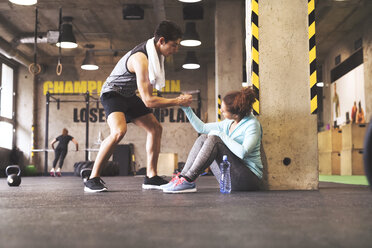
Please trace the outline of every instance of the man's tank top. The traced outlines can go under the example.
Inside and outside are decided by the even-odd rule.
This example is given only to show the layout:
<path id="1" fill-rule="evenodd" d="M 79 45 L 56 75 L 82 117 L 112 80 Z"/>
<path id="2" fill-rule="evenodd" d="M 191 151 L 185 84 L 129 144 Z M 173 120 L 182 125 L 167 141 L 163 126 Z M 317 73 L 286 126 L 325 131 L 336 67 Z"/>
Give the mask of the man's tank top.
<path id="1" fill-rule="evenodd" d="M 108 92 L 116 92 L 125 97 L 129 97 L 136 94 L 137 87 L 136 74 L 129 71 L 127 67 L 127 62 L 130 56 L 138 52 L 144 53 L 147 58 L 146 42 L 143 42 L 124 55 L 119 61 L 102 87 L 101 95 Z"/>

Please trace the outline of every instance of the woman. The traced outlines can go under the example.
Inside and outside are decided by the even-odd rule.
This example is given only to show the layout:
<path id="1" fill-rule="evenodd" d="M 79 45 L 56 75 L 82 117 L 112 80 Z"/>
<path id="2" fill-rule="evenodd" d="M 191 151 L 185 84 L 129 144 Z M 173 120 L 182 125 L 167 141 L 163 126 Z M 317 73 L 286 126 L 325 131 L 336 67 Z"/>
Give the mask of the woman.
<path id="1" fill-rule="evenodd" d="M 213 173 L 219 182 L 220 176 L 220 172 L 218 164 L 222 162 L 223 155 L 227 155 L 228 159 L 231 164 L 231 176 L 232 190 L 259 190 L 262 176 L 262 165 L 260 153 L 260 147 L 262 135 L 262 131 L 260 123 L 252 114 L 252 106 L 255 101 L 255 93 L 251 86 L 242 90 L 228 93 L 223 99 L 221 106 L 221 111 L 226 120 L 219 122 L 205 124 L 196 116 L 190 107 L 182 107 L 195 130 L 199 133 L 203 134 L 195 142 L 190 152 L 184 167 L 180 174 L 171 180 L 172 181 L 162 187 L 164 193 L 176 193 L 197 192 L 194 180 L 210 166 Z"/>
<path id="2" fill-rule="evenodd" d="M 75 145 L 76 147 L 76 151 L 78 151 L 78 143 L 72 136 L 68 135 L 68 130 L 65 128 L 63 128 L 62 133 L 63 134 L 59 136 L 52 141 L 51 144 L 52 149 L 55 150 L 55 158 L 53 162 L 53 167 L 50 172 L 50 175 L 54 177 L 56 175 L 60 177 L 61 175 L 61 171 L 65 157 L 66 157 L 68 149 L 68 144 L 71 140 Z M 54 144 L 58 141 L 59 142 L 56 149 L 55 147 L 54 149 Z M 59 169 L 58 167 L 56 171 L 55 169 L 58 161 L 59 159 Z"/>

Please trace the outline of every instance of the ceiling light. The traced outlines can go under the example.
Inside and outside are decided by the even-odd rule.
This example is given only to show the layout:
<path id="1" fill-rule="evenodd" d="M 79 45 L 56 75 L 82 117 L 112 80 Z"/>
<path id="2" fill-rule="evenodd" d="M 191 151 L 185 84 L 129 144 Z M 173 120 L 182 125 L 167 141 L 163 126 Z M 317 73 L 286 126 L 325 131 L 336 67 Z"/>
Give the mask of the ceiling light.
<path id="1" fill-rule="evenodd" d="M 315 85 L 317 85 L 317 87 L 324 87 L 324 83 L 323 82 L 319 82 Z"/>
<path id="2" fill-rule="evenodd" d="M 95 70 L 99 69 L 99 67 L 96 62 L 94 56 L 94 50 L 91 49 L 94 48 L 94 45 L 89 44 L 85 46 L 88 48 L 90 48 L 90 49 L 86 51 L 86 55 L 81 66 L 81 69 L 86 70 Z"/>
<path id="3" fill-rule="evenodd" d="M 123 10 L 123 19 L 126 20 L 140 20 L 144 19 L 144 9 L 139 6 L 140 5 L 132 4 L 128 4 Z"/>
<path id="4" fill-rule="evenodd" d="M 188 51 L 186 57 L 184 64 L 181 66 L 185 69 L 196 69 L 200 68 L 200 65 L 197 59 L 196 55 L 194 51 Z"/>
<path id="5" fill-rule="evenodd" d="M 183 46 L 187 46 L 192 47 L 201 45 L 201 42 L 198 34 L 196 30 L 196 24 L 193 22 L 188 22 L 186 25 L 186 30 L 182 38 L 182 41 L 179 43 Z"/>
<path id="6" fill-rule="evenodd" d="M 178 0 L 181 2 L 188 3 L 192 3 L 199 2 L 202 0 Z"/>
<path id="7" fill-rule="evenodd" d="M 36 4 L 37 2 L 37 0 L 8 0 L 11 2 L 15 4 L 22 5 L 27 5 L 27 6 Z"/>
<path id="8" fill-rule="evenodd" d="M 76 39 L 74 35 L 72 29 L 72 25 L 71 23 L 73 19 L 72 17 L 65 16 L 67 17 L 63 17 L 61 31 L 61 35 L 59 36 L 58 41 L 56 44 L 57 47 L 66 48 L 75 48 L 78 46 L 76 42 Z"/>

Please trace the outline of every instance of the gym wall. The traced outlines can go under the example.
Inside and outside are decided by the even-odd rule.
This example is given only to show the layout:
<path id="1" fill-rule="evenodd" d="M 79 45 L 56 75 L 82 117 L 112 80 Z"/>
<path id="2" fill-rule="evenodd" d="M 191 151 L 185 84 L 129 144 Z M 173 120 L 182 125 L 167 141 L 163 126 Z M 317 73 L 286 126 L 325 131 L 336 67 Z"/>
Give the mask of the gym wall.
<path id="1" fill-rule="evenodd" d="M 84 96 L 53 96 L 61 100 L 81 100 L 82 102 L 75 103 L 67 102 L 61 102 L 59 110 L 57 108 L 57 103 L 51 102 L 49 108 L 49 127 L 48 148 L 51 149 L 50 144 L 52 140 L 61 134 L 63 128 L 66 127 L 69 131 L 69 135 L 73 136 L 79 143 L 79 152 L 74 152 L 75 146 L 71 141 L 69 145 L 69 151 L 64 163 L 63 171 L 67 171 L 72 172 L 74 163 L 85 160 L 85 133 L 86 128 L 84 111 L 86 107 L 84 100 Z M 69 60 L 63 64 L 63 71 L 61 76 L 57 76 L 55 72 L 56 64 L 52 62 L 44 73 L 39 76 L 37 87 L 38 100 L 37 103 L 37 148 L 44 148 L 46 103 L 45 90 L 48 89 L 61 92 L 62 88 L 55 88 L 54 85 L 46 88 L 45 82 L 50 81 L 62 81 L 66 84 L 67 81 L 95 81 L 99 86 L 98 80 L 103 83 L 115 65 L 103 66 L 99 70 L 87 72 L 80 69 L 80 65 L 81 61 Z M 198 135 L 186 120 L 186 117 L 180 119 L 179 112 L 179 107 L 174 107 L 160 110 L 160 119 L 163 129 L 161 152 L 173 153 L 177 153 L 179 162 L 186 160 L 189 151 Z M 198 70 L 176 70 L 172 67 L 166 68 L 166 80 L 179 80 L 179 87 L 181 91 L 195 90 L 199 89 L 201 91 L 202 109 L 201 108 L 202 118 L 207 110 L 207 68 L 202 67 Z M 103 138 L 109 136 L 109 129 L 106 123 L 102 104 L 97 110 L 96 103 L 90 103 L 90 110 L 93 111 L 90 115 L 89 132 L 89 148 L 99 148 L 97 141 L 100 132 Z M 120 144 L 134 143 L 137 168 L 146 167 L 146 154 L 145 150 L 146 134 L 144 130 L 138 127 L 133 124 L 129 124 L 126 135 Z M 36 164 L 39 171 L 44 171 L 44 153 L 36 153 Z M 48 168 L 50 171 L 54 157 L 54 153 L 49 151 L 48 160 Z M 97 152 L 92 152 L 90 157 L 91 161 L 95 159 Z M 176 97 L 178 94 L 164 94 L 163 97 Z M 197 109 L 197 101 L 192 102 L 192 108 Z M 99 98 L 95 91 L 92 95 L 95 98 Z M 196 94 L 194 98 L 196 101 Z"/>
<path id="2" fill-rule="evenodd" d="M 332 49 L 323 63 L 323 79 L 325 86 L 323 89 L 324 100 L 323 98 L 323 113 L 324 127 L 328 124 L 332 125 L 333 121 L 332 98 L 332 93 L 333 85 L 331 81 L 331 70 L 336 68 L 335 59 L 339 54 L 341 59 L 340 64 L 351 56 L 351 55 L 355 53 L 355 43 L 358 39 L 362 39 L 363 58 L 364 76 L 365 113 L 372 113 L 372 96 L 366 92 L 372 92 L 372 61 L 369 59 L 372 55 L 372 29 L 370 28 L 372 24 L 372 16 L 367 20 L 362 20 L 364 21 L 349 30 L 353 30 L 344 37 Z M 366 115 L 366 122 L 370 122 L 370 116 Z"/>

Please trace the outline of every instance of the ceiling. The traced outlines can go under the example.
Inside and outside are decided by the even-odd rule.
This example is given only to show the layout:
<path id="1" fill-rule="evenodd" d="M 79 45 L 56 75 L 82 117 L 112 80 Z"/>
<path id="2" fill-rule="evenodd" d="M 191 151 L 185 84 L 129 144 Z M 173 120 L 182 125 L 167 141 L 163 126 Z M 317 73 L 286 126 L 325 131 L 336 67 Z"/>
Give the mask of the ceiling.
<path id="1" fill-rule="evenodd" d="M 162 20 L 167 19 L 177 22 L 184 32 L 186 23 L 183 19 L 183 3 L 175 0 L 52 0 L 38 0 L 37 6 L 38 10 L 38 32 L 45 35 L 49 31 L 58 31 L 59 23 L 59 8 L 62 8 L 62 16 L 71 16 L 74 34 L 78 44 L 78 48 L 72 49 L 62 49 L 62 57 L 79 57 L 82 62 L 84 58 L 87 44 L 93 44 L 98 64 L 115 64 L 118 59 L 137 44 L 152 37 L 155 27 Z M 6 0 L 0 0 L 0 36 L 28 58 L 33 59 L 34 44 L 21 44 L 17 41 L 23 37 L 33 37 L 35 26 L 35 6 L 21 6 L 13 4 Z M 204 19 L 194 21 L 203 45 L 193 49 L 198 53 L 199 59 L 205 62 L 207 57 L 214 57 L 214 0 L 203 0 Z M 54 44 L 46 43 L 37 43 L 38 61 L 48 61 L 58 56 L 60 50 Z M 136 4 L 144 9 L 144 20 L 124 20 L 122 10 L 129 4 Z M 182 47 L 174 59 L 184 59 L 187 51 L 192 48 Z M 112 59 L 113 55 L 118 58 Z"/>
<path id="2" fill-rule="evenodd" d="M 159 20 L 166 19 L 172 20 L 179 24 L 184 31 L 186 22 L 183 18 L 183 8 L 184 4 L 176 0 L 43 0 L 39 0 L 37 5 L 38 9 L 38 29 L 41 36 L 49 31 L 58 31 L 59 17 L 59 8 L 62 8 L 63 16 L 73 16 L 73 29 L 79 46 L 75 49 L 62 49 L 62 57 L 78 57 L 82 62 L 86 50 L 85 45 L 94 43 L 99 65 L 101 63 L 110 64 L 114 63 L 126 52 L 139 43 L 151 37 L 154 29 Z M 317 57 L 318 61 L 322 61 L 332 46 L 359 23 L 363 22 L 372 12 L 372 0 L 348 0 L 344 1 L 328 0 L 316 0 L 316 23 Z M 6 0 L 0 0 L 0 37 L 32 61 L 34 50 L 34 44 L 19 44 L 18 39 L 25 37 L 33 37 L 35 26 L 35 6 L 23 6 L 15 5 Z M 195 21 L 202 43 L 200 47 L 195 48 L 202 63 L 206 63 L 214 60 L 214 9 L 216 0 L 205 0 L 201 2 L 204 12 L 204 19 Z M 60 50 L 53 44 L 47 43 L 38 43 L 37 50 L 40 61 L 46 62 L 57 57 Z M 144 20 L 123 20 L 122 8 L 129 4 L 139 4 L 144 10 Z M 189 48 L 182 47 L 174 59 L 178 64 L 184 57 Z M 118 57 L 114 61 L 112 57 Z"/>
<path id="3" fill-rule="evenodd" d="M 345 36 L 349 35 L 355 28 L 357 26 L 363 23 L 368 17 L 372 15 L 372 0 L 316 0 L 315 4 L 316 8 L 316 36 L 317 58 L 318 63 L 322 63 L 328 53 L 335 44 Z M 357 39 L 362 37 L 356 37 Z"/>

